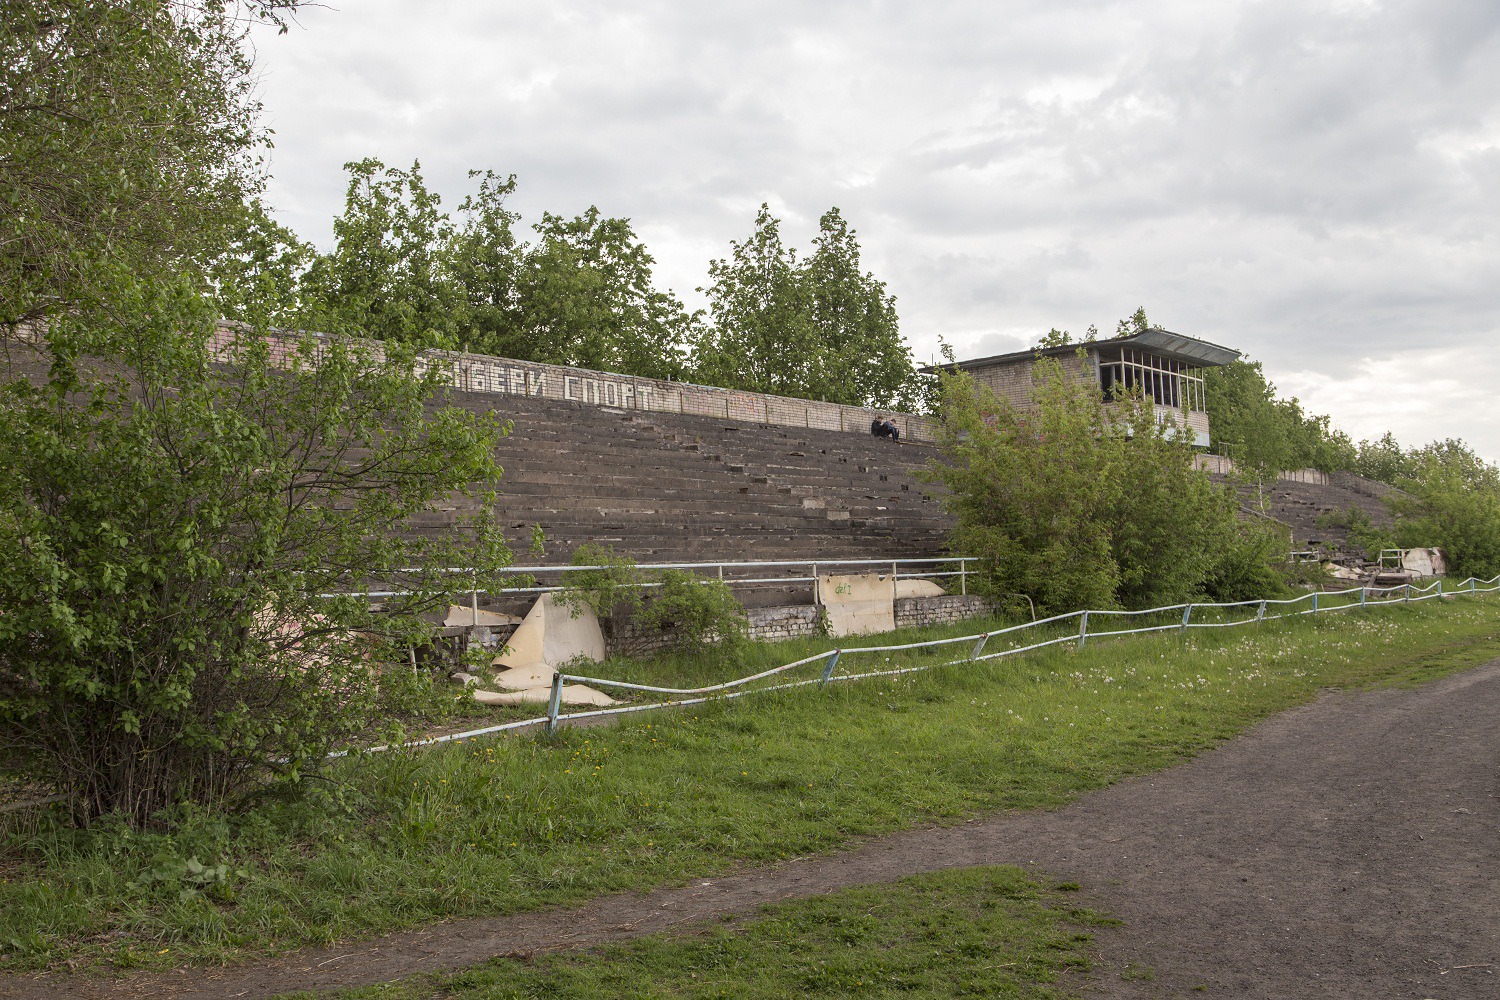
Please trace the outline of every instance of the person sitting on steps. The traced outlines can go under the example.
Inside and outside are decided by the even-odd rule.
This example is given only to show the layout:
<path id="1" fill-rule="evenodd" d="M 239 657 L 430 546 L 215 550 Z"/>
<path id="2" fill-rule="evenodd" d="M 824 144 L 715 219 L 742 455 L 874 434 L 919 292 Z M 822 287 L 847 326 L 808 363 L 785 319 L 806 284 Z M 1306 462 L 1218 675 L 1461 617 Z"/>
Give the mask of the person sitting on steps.
<path id="1" fill-rule="evenodd" d="M 891 421 L 878 416 L 872 421 L 871 430 L 872 435 L 879 437 L 888 437 L 895 441 L 899 441 L 900 432 L 896 425 Z"/>

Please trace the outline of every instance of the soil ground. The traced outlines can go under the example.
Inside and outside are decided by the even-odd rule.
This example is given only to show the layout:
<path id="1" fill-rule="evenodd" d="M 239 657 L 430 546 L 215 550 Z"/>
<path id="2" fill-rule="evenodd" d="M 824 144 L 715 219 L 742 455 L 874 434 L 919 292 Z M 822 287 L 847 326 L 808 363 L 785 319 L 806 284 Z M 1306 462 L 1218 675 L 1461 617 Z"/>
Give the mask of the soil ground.
<path id="1" fill-rule="evenodd" d="M 874 839 L 841 854 L 799 860 L 680 888 L 602 898 L 582 908 L 445 924 L 331 949 L 298 952 L 245 966 L 145 974 L 118 980 L 55 976 L 0 979 L 0 997 L 266 997 L 295 990 L 345 988 L 473 964 L 495 955 L 522 955 L 675 930 L 725 914 L 751 914 L 763 903 L 950 867 L 1011 862 L 1082 886 L 1077 902 L 1122 918 L 1123 926 L 1097 931 L 1098 968 L 1081 987 L 1088 996 L 1116 998 L 1198 997 L 1275 998 L 1500 998 L 1500 666 L 1500 660 L 1419 688 L 1336 693 L 1267 721 L 1241 737 L 1180 767 L 1113 786 L 1053 812 L 1004 815 Z"/>

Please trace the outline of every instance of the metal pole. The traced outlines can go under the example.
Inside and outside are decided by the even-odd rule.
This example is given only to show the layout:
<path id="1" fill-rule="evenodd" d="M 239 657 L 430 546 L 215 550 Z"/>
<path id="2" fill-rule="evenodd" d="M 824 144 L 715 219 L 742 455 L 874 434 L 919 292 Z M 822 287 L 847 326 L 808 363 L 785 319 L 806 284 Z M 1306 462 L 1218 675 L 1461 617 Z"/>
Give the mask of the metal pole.
<path id="1" fill-rule="evenodd" d="M 961 559 L 960 563 L 961 595 L 966 596 L 967 592 L 966 585 L 966 570 L 967 560 Z"/>
<path id="2" fill-rule="evenodd" d="M 987 633 L 980 637 L 978 641 L 972 649 L 968 659 L 972 661 L 976 660 L 983 650 L 990 635 Z"/>
<path id="3" fill-rule="evenodd" d="M 1361 609 L 1365 608 L 1367 604 L 1367 598 L 1368 588 L 1362 585 L 1361 592 Z"/>
<path id="4" fill-rule="evenodd" d="M 1078 648 L 1082 648 L 1086 642 L 1087 634 L 1087 625 L 1090 611 L 1086 610 L 1081 613 L 1080 620 L 1080 627 L 1078 639 Z"/>
<path id="5" fill-rule="evenodd" d="M 545 729 L 546 733 L 551 734 L 555 732 L 557 727 L 559 714 L 564 674 L 559 671 L 555 671 L 552 681 Z"/>
<path id="6" fill-rule="evenodd" d="M 1185 632 L 1188 629 L 1193 609 L 1193 604 L 1188 604 L 1185 609 L 1182 620 L 1181 630 Z"/>
<path id="7" fill-rule="evenodd" d="M 826 663 L 820 679 L 820 687 L 826 686 L 830 679 L 838 663 L 841 653 L 841 649 L 835 649 L 830 655 Z"/>
<path id="8" fill-rule="evenodd" d="M 893 614 L 894 612 L 894 603 L 899 596 L 899 590 L 897 570 L 897 562 L 893 561 L 891 565 L 892 573 L 892 580 Z"/>
<path id="9" fill-rule="evenodd" d="M 1409 582 L 1404 585 L 1404 595 L 1403 599 L 1405 603 L 1410 603 L 1411 586 Z"/>
<path id="10" fill-rule="evenodd" d="M 477 587 L 477 574 L 473 581 L 475 589 L 471 592 L 472 625 L 477 628 L 479 621 L 478 607 L 479 593 Z"/>
<path id="11" fill-rule="evenodd" d="M 1257 614 L 1257 622 L 1263 622 L 1267 605 L 1266 601 L 1262 600 L 1259 604 Z"/>
<path id="12" fill-rule="evenodd" d="M 1315 590 L 1312 594 L 1312 612 L 1317 613 L 1319 609 L 1318 606 L 1318 600 L 1319 592 Z"/>

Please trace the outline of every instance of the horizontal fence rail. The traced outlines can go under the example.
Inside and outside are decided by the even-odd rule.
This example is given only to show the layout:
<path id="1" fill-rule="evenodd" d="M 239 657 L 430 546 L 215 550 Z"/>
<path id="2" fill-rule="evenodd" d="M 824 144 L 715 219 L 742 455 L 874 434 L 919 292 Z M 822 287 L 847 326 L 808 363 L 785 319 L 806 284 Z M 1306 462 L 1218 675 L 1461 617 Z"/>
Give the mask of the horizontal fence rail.
<path id="1" fill-rule="evenodd" d="M 733 585 L 815 583 L 823 570 L 854 568 L 889 570 L 892 580 L 959 578 L 959 594 L 966 595 L 969 564 L 980 561 L 978 557 L 897 557 L 895 558 L 793 560 L 630 564 L 631 571 L 648 572 L 666 570 L 699 571 L 699 575 Z M 467 595 L 475 626 L 479 619 L 479 601 L 482 596 L 553 593 L 565 590 L 566 584 L 498 588 L 494 591 L 477 589 L 457 591 Z M 588 565 L 549 565 L 545 566 L 508 566 L 497 570 L 500 574 L 531 577 L 574 572 L 619 570 L 620 566 Z M 372 599 L 410 596 L 413 591 L 398 589 L 367 589 L 318 594 L 321 599 L 360 597 Z M 812 575 L 756 576 L 738 576 L 740 572 L 761 572 L 779 568 L 791 569 L 809 568 Z M 474 574 L 471 568 L 443 568 L 435 572 L 458 576 Z M 659 587 L 660 583 L 642 579 L 629 585 L 644 589 Z M 901 571 L 901 567 L 925 567 L 915 571 Z M 417 573 L 417 569 L 402 569 L 394 573 Z M 939 568 L 956 565 L 957 569 Z"/>
<path id="2" fill-rule="evenodd" d="M 1293 598 L 1221 603 L 1188 603 L 1143 610 L 1082 610 L 972 635 L 919 642 L 834 649 L 739 678 L 695 688 L 675 688 L 555 672 L 545 715 L 449 735 L 400 744 L 411 749 L 541 725 L 550 733 L 561 724 L 579 720 L 736 699 L 748 695 L 914 673 L 940 667 L 992 661 L 1070 642 L 1082 647 L 1087 640 L 1200 628 L 1232 627 L 1297 616 L 1410 603 L 1500 591 L 1499 575 L 1484 581 L 1471 577 L 1445 591 L 1442 578 L 1427 586 L 1366 587 L 1308 594 Z M 561 711 L 561 690 L 568 683 L 670 696 L 665 700 L 565 713 Z M 910 666 L 841 673 L 839 668 L 858 657 L 966 644 L 970 647 L 964 657 Z M 988 653 L 984 650 L 991 640 L 1065 627 L 1059 634 Z M 755 681 L 766 680 L 821 661 L 819 676 L 748 688 Z M 1101 619 L 1121 619 L 1124 625 L 1150 615 L 1172 616 L 1169 621 L 1136 627 L 1098 628 Z M 1231 613 L 1241 609 L 1244 616 L 1216 621 L 1193 618 L 1199 612 Z M 389 750 L 383 745 L 363 752 Z M 342 751 L 330 756 L 343 756 L 352 751 Z"/>

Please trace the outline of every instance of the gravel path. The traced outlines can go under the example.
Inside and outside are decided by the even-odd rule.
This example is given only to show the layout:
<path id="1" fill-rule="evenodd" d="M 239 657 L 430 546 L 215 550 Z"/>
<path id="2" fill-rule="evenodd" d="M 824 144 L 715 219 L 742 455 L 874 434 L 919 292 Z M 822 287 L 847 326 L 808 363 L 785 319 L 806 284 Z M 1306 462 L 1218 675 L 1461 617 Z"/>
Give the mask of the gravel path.
<path id="1" fill-rule="evenodd" d="M 495 956 L 581 946 L 678 928 L 727 913 L 751 913 L 763 903 L 952 867 L 1014 862 L 1082 885 L 1079 902 L 1119 916 L 1125 925 L 1097 932 L 1099 969 L 1083 988 L 1098 997 L 1373 998 L 1500 999 L 1500 666 L 1500 660 L 1417 689 L 1333 694 L 1269 720 L 1245 735 L 1185 765 L 1093 793 L 1056 812 L 1001 815 L 946 829 L 919 829 L 873 840 L 851 850 L 648 894 L 608 896 L 580 909 L 465 921 L 223 970 L 189 969 L 110 982 L 83 978 L 0 979 L 0 997 L 266 997 L 297 989 L 327 989 L 387 981 L 420 972 L 458 968 Z"/>

